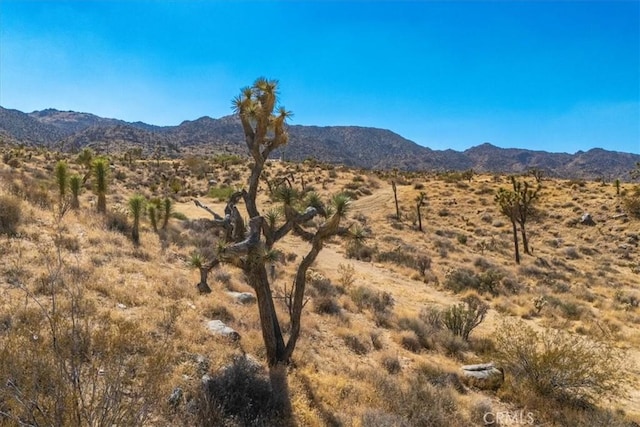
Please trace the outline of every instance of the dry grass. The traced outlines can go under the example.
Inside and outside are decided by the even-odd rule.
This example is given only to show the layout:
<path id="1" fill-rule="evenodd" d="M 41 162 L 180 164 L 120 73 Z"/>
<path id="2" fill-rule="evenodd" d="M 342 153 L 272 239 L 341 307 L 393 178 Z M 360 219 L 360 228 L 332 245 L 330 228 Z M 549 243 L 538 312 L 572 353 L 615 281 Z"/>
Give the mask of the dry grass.
<path id="1" fill-rule="evenodd" d="M 265 168 L 270 182 L 293 174 L 297 191 L 315 190 L 323 199 L 347 187 L 354 197 L 350 220 L 365 229 L 367 258 L 347 259 L 348 243 L 336 238 L 325 247 L 313 269 L 317 275 L 308 285 L 310 301 L 302 320 L 303 333 L 289 371 L 288 395 L 297 425 L 482 425 L 483 413 L 534 408 L 535 421 L 549 425 L 578 425 L 587 418 L 601 425 L 621 425 L 640 416 L 640 338 L 638 218 L 620 216 L 625 207 L 623 197 L 616 197 L 614 185 L 545 179 L 537 218 L 528 227 L 532 255 L 523 255 L 521 266 L 514 265 L 510 227 L 492 200 L 496 189 L 509 186 L 506 177 L 476 175 L 470 182 L 449 174 L 406 173 L 396 182 L 403 218 L 396 220 L 389 175 L 314 163 L 292 164 L 273 161 Z M 106 206 L 113 216 L 125 213 L 126 201 L 136 191 L 151 199 L 171 195 L 175 209 L 188 219 L 171 218 L 166 231 L 156 234 L 147 219 L 142 219 L 139 248 L 121 228 L 132 220 L 122 215 L 110 226 L 95 210 L 93 194 L 86 190 L 80 194 L 80 209 L 59 215 L 51 166 L 66 156 L 71 173 L 84 173 L 73 157 L 26 148 L 32 156 L 20 158 L 19 174 L 7 164 L 0 165 L 0 200 L 20 205 L 20 220 L 0 236 L 0 425 L 37 424 L 199 425 L 210 416 L 230 424 L 233 410 L 222 400 L 208 414 L 188 409 L 202 402 L 201 377 L 206 373 L 224 381 L 247 380 L 250 394 L 267 412 L 243 414 L 248 418 L 275 417 L 261 392 L 261 369 L 224 370 L 238 355 L 247 354 L 264 365 L 264 352 L 256 305 L 236 304 L 225 291 L 251 292 L 240 273 L 230 265 L 210 273 L 211 295 L 200 296 L 197 291 L 198 273 L 187 264 L 199 242 L 194 220 L 210 216 L 190 201 L 195 196 L 221 214 L 225 205 L 208 180 L 216 180 L 214 187 L 241 188 L 247 175 L 246 160 L 227 156 L 165 161 L 115 162 Z M 534 390 L 532 384 L 508 385 L 496 395 L 468 389 L 464 395 L 442 377 L 457 372 L 461 363 L 488 362 L 500 346 L 493 336 L 504 318 L 516 317 L 538 332 L 562 330 L 577 334 L 586 342 L 604 342 L 624 352 L 630 384 L 628 396 L 581 410 Z M 474 290 L 491 309 L 467 342 L 438 327 L 424 308 L 442 311 L 462 302 L 467 290 Z M 274 273 L 274 295 L 283 296 L 307 244 L 294 237 L 285 238 Z M 222 320 L 241 334 L 237 343 L 212 336 L 203 325 L 212 318 Z M 417 230 L 414 200 L 421 190 L 427 192 L 428 204 L 422 208 L 423 232 Z M 265 211 L 279 205 L 270 198 L 267 181 L 261 181 L 259 201 Z M 590 212 L 597 224 L 591 228 L 576 221 L 584 212 Z M 287 319 L 285 301 L 276 299 L 280 319 Z M 184 392 L 178 400 L 168 400 L 177 387 Z M 107 416 L 96 409 L 110 404 Z"/>

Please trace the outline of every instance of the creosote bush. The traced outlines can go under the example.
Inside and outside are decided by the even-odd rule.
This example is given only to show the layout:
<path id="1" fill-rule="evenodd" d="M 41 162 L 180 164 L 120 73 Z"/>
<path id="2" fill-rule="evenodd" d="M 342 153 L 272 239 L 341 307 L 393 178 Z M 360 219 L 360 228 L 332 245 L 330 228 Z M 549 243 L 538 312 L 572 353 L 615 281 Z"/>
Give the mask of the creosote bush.
<path id="1" fill-rule="evenodd" d="M 624 397 L 628 383 L 628 372 L 624 367 L 624 355 L 622 351 L 605 342 L 557 330 L 537 331 L 521 322 L 503 324 L 496 335 L 495 359 L 506 371 L 508 379 L 516 390 L 524 396 L 530 391 L 547 398 L 551 398 L 564 402 L 584 401 L 594 403 L 604 398 Z"/>
<path id="2" fill-rule="evenodd" d="M 0 195 L 0 234 L 13 235 L 17 232 L 17 228 L 22 218 L 21 211 L 20 200 L 14 197 L 6 195 Z"/>
<path id="3" fill-rule="evenodd" d="M 224 367 L 206 381 L 199 397 L 197 419 L 200 426 L 262 426 L 289 425 L 287 420 L 283 419 L 275 403 L 283 396 L 275 396 L 268 377 L 260 365 L 244 356 L 237 356 L 230 364 Z"/>

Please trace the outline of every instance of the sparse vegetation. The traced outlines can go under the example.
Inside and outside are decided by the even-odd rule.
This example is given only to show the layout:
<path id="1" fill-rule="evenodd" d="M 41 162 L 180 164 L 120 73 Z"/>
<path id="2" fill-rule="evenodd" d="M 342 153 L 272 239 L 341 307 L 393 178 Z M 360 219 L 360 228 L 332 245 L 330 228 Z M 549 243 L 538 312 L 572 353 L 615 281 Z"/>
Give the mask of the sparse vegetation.
<path id="1" fill-rule="evenodd" d="M 189 147 L 135 153 L 110 151 L 114 164 L 106 164 L 109 204 L 105 214 L 95 214 L 96 196 L 80 190 L 96 188 L 95 155 L 89 150 L 76 154 L 0 144 L 0 228 L 0 425 L 399 425 L 483 425 L 486 411 L 531 411 L 537 424 L 627 426 L 640 419 L 636 396 L 639 353 L 638 217 L 633 214 L 636 186 L 621 179 L 619 198 L 612 182 L 556 179 L 550 170 L 544 177 L 544 195 L 536 198 L 537 221 L 526 220 L 530 254 L 513 265 L 512 228 L 492 198 L 501 186 L 514 187 L 507 176 L 474 173 L 470 182 L 463 172 L 444 173 L 358 170 L 311 161 L 298 164 L 274 159 L 264 161 L 254 200 L 241 192 L 252 188 L 255 158 L 235 155 L 233 150 L 201 153 Z M 460 365 L 490 361 L 504 369 L 505 383 L 492 392 L 461 385 Z M 429 222 L 421 222 L 416 204 L 399 207 L 400 221 L 380 203 L 392 201 L 391 177 L 395 180 L 398 201 L 418 201 L 423 190 L 429 193 Z M 58 210 L 57 164 L 67 164 L 65 201 L 77 200 L 74 211 Z M 255 215 L 263 218 L 256 249 L 242 253 Z M 301 335 L 289 357 L 291 366 L 269 365 L 270 355 L 281 360 L 293 333 Z M 314 243 L 313 237 L 348 207 L 354 215 L 340 215 L 336 233 Z M 232 338 L 217 335 L 207 328 L 212 320 L 236 331 Z M 347 186 L 357 199 L 331 198 Z M 589 228 L 578 221 L 588 211 L 597 224 Z M 215 214 L 205 220 L 194 199 Z M 221 201 L 210 188 L 229 188 Z M 265 346 L 264 334 L 277 338 L 275 347 Z M 518 244 L 524 255 L 520 224 L 516 221 Z M 296 276 L 305 270 L 305 286 Z M 268 124 L 280 116 L 276 108 Z M 249 120 L 257 136 L 257 120 Z M 626 388 L 633 399 L 621 398 Z"/>

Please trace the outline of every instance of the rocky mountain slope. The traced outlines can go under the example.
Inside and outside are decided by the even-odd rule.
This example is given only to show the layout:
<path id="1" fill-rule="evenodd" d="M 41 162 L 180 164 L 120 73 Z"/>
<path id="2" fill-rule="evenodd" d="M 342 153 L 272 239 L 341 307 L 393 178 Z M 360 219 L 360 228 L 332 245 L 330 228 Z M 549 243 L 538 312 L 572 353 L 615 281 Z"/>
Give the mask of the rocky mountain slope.
<path id="1" fill-rule="evenodd" d="M 594 179 L 629 179 L 629 172 L 640 159 L 640 155 L 596 149 L 572 154 L 516 149 L 504 149 L 486 143 L 461 152 L 450 150 L 433 150 L 419 145 L 389 130 L 354 126 L 330 126 L 326 127 L 294 125 L 289 128 L 290 142 L 283 150 L 274 152 L 274 156 L 296 161 L 312 158 L 328 163 L 341 163 L 351 167 L 374 169 L 431 170 L 441 171 L 473 169 L 480 172 L 495 172 L 518 173 L 534 168 L 543 169 L 547 175 L 558 177 Z M 76 150 L 87 145 L 99 151 L 114 152 L 132 147 L 141 147 L 147 155 L 161 148 L 166 152 L 178 152 L 182 149 L 215 148 L 240 153 L 244 146 L 244 139 L 238 117 L 230 116 L 214 119 L 206 116 L 192 121 L 185 121 L 179 125 L 162 127 L 139 122 L 131 123 L 115 119 L 103 118 L 92 114 L 50 109 L 26 113 L 0 107 L 0 137 L 8 141 L 44 146 L 65 150 Z"/>

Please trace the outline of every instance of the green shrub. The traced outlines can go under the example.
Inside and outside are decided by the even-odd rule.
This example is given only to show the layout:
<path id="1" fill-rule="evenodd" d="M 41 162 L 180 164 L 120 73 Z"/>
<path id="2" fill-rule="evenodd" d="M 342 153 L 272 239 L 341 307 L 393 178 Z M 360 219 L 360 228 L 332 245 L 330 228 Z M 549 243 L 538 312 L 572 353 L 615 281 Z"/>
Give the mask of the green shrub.
<path id="1" fill-rule="evenodd" d="M 226 186 L 221 187 L 214 187 L 209 190 L 208 196 L 219 201 L 227 201 L 231 195 L 235 191 L 232 187 Z"/>
<path id="2" fill-rule="evenodd" d="M 393 297 L 388 292 L 378 292 L 364 286 L 360 286 L 353 289 L 350 295 L 352 300 L 360 310 L 365 309 L 369 309 L 375 312 L 384 312 L 390 310 L 394 305 Z"/>
<path id="3" fill-rule="evenodd" d="M 18 226 L 22 219 L 21 210 L 21 204 L 20 200 L 12 196 L 2 195 L 0 198 L 0 234 L 12 235 L 16 234 Z"/>
<path id="4" fill-rule="evenodd" d="M 450 330 L 453 334 L 462 338 L 467 342 L 471 331 L 481 324 L 485 317 L 488 310 L 488 305 L 483 302 L 475 295 L 470 295 L 464 299 L 464 303 L 457 304 L 450 307 L 442 313 L 442 321 L 446 328 Z"/>

